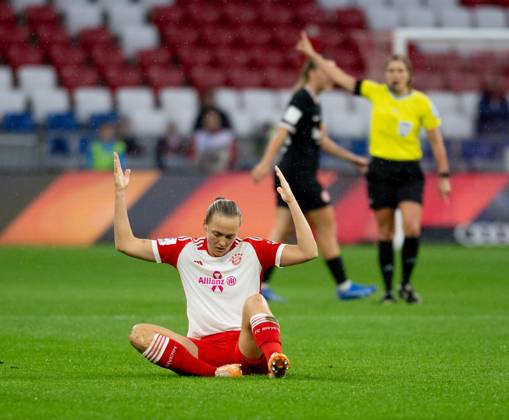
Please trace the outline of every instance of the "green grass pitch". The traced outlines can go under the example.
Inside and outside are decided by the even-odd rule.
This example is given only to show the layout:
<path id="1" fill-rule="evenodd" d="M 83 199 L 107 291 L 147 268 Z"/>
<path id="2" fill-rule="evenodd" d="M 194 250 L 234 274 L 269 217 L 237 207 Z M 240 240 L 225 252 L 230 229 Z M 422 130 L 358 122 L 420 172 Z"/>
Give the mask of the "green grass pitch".
<path id="1" fill-rule="evenodd" d="M 44 248 L 0 248 L 0 418 L 243 418 L 247 419 L 322 418 L 367 419 L 375 418 L 470 419 L 509 418 L 509 255 L 507 249 L 466 249 L 457 247 L 428 245 L 422 248 L 415 278 L 416 287 L 423 297 L 423 305 L 378 305 L 379 295 L 368 300 L 344 303 L 335 300 L 333 284 L 321 260 L 300 266 L 279 270 L 273 282 L 276 291 L 288 297 L 289 303 L 271 305 L 281 323 L 284 349 L 294 364 L 284 380 L 270 380 L 266 377 L 222 378 L 199 378 L 179 377 L 147 362 L 127 343 L 130 326 L 141 321 L 160 324 L 185 334 L 186 326 L 183 292 L 172 267 L 141 262 L 126 257 L 105 246 L 78 249 Z M 351 276 L 358 281 L 379 283 L 375 247 L 346 247 L 344 253 Z"/>

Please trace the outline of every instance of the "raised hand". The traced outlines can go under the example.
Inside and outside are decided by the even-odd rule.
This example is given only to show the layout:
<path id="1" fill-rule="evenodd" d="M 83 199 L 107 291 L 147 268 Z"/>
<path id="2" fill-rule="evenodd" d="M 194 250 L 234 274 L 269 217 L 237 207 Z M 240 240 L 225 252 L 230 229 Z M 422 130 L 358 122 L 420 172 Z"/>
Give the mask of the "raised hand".
<path id="1" fill-rule="evenodd" d="M 304 54 L 309 57 L 313 55 L 315 52 L 314 48 L 306 33 L 307 32 L 302 31 L 301 33 L 301 37 L 299 41 L 296 46 L 296 50 Z"/>
<path id="2" fill-rule="evenodd" d="M 278 166 L 275 166 L 275 168 L 276 174 L 279 179 L 280 185 L 277 189 L 278 192 L 283 200 L 284 201 L 288 204 L 296 200 L 287 181 Z"/>
<path id="3" fill-rule="evenodd" d="M 131 170 L 127 168 L 124 173 L 121 166 L 120 159 L 118 153 L 114 152 L 114 173 L 115 187 L 116 191 L 122 191 L 126 189 L 129 183 Z"/>

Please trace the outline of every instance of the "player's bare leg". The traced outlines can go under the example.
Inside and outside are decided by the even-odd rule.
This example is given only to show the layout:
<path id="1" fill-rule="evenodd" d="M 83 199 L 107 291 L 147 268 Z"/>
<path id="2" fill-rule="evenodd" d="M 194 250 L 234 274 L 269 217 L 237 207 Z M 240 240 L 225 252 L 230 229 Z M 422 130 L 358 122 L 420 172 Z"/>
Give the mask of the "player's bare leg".
<path id="1" fill-rule="evenodd" d="M 138 324 L 133 327 L 129 336 L 130 343 L 150 361 L 162 367 L 167 368 L 181 374 L 188 374 L 200 376 L 227 376 L 232 377 L 243 376 L 239 365 L 225 365 L 217 368 L 198 359 L 198 348 L 191 340 L 172 331 L 163 327 L 151 324 Z"/>
<path id="2" fill-rule="evenodd" d="M 289 359 L 282 353 L 279 324 L 273 315 L 264 297 L 260 293 L 247 298 L 243 308 L 241 332 L 239 338 L 239 348 L 244 357 L 250 360 L 257 360 L 264 355 L 268 362 L 268 369 L 270 377 L 283 377 L 290 366 Z"/>
<path id="3" fill-rule="evenodd" d="M 375 218 L 377 223 L 378 231 L 378 259 L 381 272 L 384 281 L 385 293 L 380 303 L 389 304 L 396 303 L 396 300 L 392 291 L 392 284 L 394 268 L 394 258 L 393 241 L 395 226 L 395 210 L 391 208 L 383 208 L 374 211 Z"/>
<path id="4" fill-rule="evenodd" d="M 310 223 L 314 231 L 316 240 L 319 250 L 336 282 L 337 286 L 337 297 L 342 300 L 355 299 L 366 297 L 375 292 L 376 286 L 365 286 L 352 283 L 347 277 L 340 253 L 340 249 L 336 238 L 337 229 L 334 212 L 332 206 L 328 205 L 322 208 L 306 212 L 306 216 Z"/>

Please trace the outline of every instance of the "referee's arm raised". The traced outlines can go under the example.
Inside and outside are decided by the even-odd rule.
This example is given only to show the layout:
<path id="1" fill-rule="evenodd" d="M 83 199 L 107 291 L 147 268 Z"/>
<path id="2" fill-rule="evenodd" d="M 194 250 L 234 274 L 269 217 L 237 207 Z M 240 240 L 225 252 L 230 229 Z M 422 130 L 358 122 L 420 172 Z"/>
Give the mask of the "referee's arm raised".
<path id="1" fill-rule="evenodd" d="M 297 50 L 307 56 L 311 60 L 331 78 L 333 82 L 351 93 L 354 93 L 356 82 L 355 78 L 341 69 L 333 62 L 326 59 L 317 52 L 315 50 L 306 33 L 301 31 L 301 37 L 296 47 Z"/>

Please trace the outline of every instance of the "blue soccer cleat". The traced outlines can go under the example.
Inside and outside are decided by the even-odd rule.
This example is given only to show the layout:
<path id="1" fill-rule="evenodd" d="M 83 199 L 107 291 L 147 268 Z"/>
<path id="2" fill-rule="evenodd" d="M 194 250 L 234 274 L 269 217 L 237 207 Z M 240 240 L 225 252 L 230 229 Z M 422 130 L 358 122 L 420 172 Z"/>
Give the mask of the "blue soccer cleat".
<path id="1" fill-rule="evenodd" d="M 287 299 L 273 292 L 273 290 L 269 287 L 262 287 L 261 289 L 261 293 L 263 296 L 267 301 L 278 302 L 285 302 L 288 300 Z"/>
<path id="2" fill-rule="evenodd" d="M 368 286 L 361 285 L 353 283 L 349 280 L 346 284 L 341 285 L 341 287 L 337 289 L 337 295 L 340 300 L 348 300 L 364 298 L 369 296 L 376 292 L 376 286 L 372 285 Z"/>

